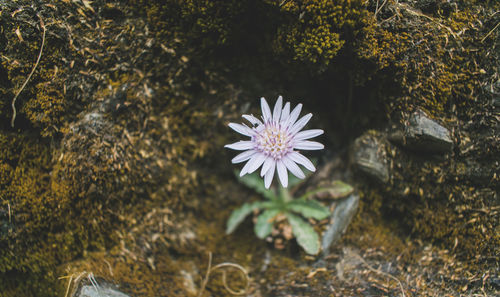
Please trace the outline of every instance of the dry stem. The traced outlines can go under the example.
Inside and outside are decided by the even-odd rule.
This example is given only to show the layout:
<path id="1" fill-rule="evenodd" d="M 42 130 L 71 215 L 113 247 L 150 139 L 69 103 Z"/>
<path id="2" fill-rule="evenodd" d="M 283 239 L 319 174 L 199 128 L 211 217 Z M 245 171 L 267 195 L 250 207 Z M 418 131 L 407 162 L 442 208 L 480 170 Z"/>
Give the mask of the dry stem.
<path id="1" fill-rule="evenodd" d="M 396 3 L 396 7 L 399 9 L 403 9 L 409 13 L 415 16 L 426 18 L 440 27 L 446 29 L 455 39 L 460 40 L 462 39 L 449 27 L 440 23 L 439 21 L 431 17 L 424 14 L 410 6 L 410 5 L 402 3 Z"/>
<path id="2" fill-rule="evenodd" d="M 212 254 L 213 253 L 209 252 L 209 258 L 208 267 L 201 287 L 197 296 L 197 297 L 201 297 L 205 289 L 209 279 L 211 272 L 221 268 L 225 268 L 230 267 L 234 268 L 240 271 L 244 277 L 246 284 L 245 288 L 243 290 L 239 291 L 232 290 L 227 284 L 226 276 L 226 272 L 224 269 L 222 272 L 222 279 L 224 287 L 228 292 L 234 295 L 243 295 L 247 294 L 250 283 L 249 277 L 247 271 L 240 265 L 233 263 L 224 262 L 213 267 L 211 267 L 212 263 Z"/>
<path id="3" fill-rule="evenodd" d="M 481 43 L 485 41 L 494 31 L 495 30 L 499 27 L 500 23 L 500 22 L 496 24 L 493 29 L 488 32 L 481 40 Z"/>
<path id="4" fill-rule="evenodd" d="M 25 87 L 33 74 L 35 71 L 40 61 L 43 51 L 45 40 L 46 32 L 46 28 L 44 24 L 43 20 L 38 14 L 38 16 L 40 20 L 40 24 L 43 31 L 42 39 L 42 43 L 41 45 L 39 54 L 35 64 L 27 78 L 12 100 L 12 106 L 13 114 L 11 122 L 11 127 L 14 128 L 14 124 L 17 113 L 16 111 L 15 104 L 17 98 L 22 91 Z"/>

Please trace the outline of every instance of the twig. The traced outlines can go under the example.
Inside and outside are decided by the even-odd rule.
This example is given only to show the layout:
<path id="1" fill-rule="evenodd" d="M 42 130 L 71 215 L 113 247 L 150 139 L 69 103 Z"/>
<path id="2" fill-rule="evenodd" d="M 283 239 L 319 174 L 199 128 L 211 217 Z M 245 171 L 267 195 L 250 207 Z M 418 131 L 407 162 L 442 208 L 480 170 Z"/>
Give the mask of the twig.
<path id="1" fill-rule="evenodd" d="M 69 293 L 71 286 L 71 285 L 73 278 L 73 274 L 69 275 L 71 276 L 63 277 L 58 278 L 60 279 L 65 278 L 69 278 L 68 283 L 66 290 L 65 297 L 67 297 Z"/>
<path id="2" fill-rule="evenodd" d="M 288 0 L 283 0 L 279 5 L 280 8 L 286 4 L 286 3 L 290 1 Z"/>
<path id="3" fill-rule="evenodd" d="M 487 33 L 481 40 L 481 43 L 485 41 L 489 36 L 490 35 L 492 34 L 494 30 L 498 28 L 500 24 L 500 22 L 496 24 L 494 28 Z"/>
<path id="4" fill-rule="evenodd" d="M 377 3 L 376 8 L 374 13 L 374 17 L 376 20 L 377 15 L 382 9 L 385 4 L 386 4 L 387 0 L 384 1 L 380 6 L 379 8 L 379 1 L 377 0 Z"/>
<path id="5" fill-rule="evenodd" d="M 46 28 L 44 24 L 43 19 L 38 15 L 40 22 L 41 28 L 43 29 L 42 42 L 39 54 L 35 64 L 27 78 L 21 87 L 16 94 L 12 101 L 13 117 L 12 115 L 11 126 L 13 129 L 16 116 L 16 112 L 15 103 L 19 95 L 25 87 L 33 74 L 35 71 L 40 61 L 42 54 L 44 46 L 46 33 Z"/>
<path id="6" fill-rule="evenodd" d="M 83 271 L 78 274 L 74 280 L 73 281 L 73 277 L 76 275 L 73 273 L 70 275 L 66 276 L 62 276 L 57 279 L 64 279 L 69 278 L 66 290 L 65 297 L 68 297 L 72 284 L 76 284 L 75 285 L 70 295 L 72 296 L 75 291 L 77 288 L 79 280 L 83 277 L 82 276 L 88 275 L 89 274 L 85 271 Z"/>
<path id="7" fill-rule="evenodd" d="M 105 259 L 102 260 L 108 265 L 108 266 L 111 277 L 115 277 L 114 276 L 111 264 Z"/>
<path id="8" fill-rule="evenodd" d="M 366 267 L 371 271 L 388 277 L 394 280 L 399 284 L 402 294 L 403 297 L 406 297 L 403 286 L 400 280 L 392 275 L 390 274 L 374 268 L 370 265 L 359 255 L 355 254 Z"/>
<path id="9" fill-rule="evenodd" d="M 230 293 L 234 295 L 243 295 L 247 294 L 250 283 L 249 277 L 247 271 L 240 265 L 233 263 L 224 262 L 213 267 L 211 267 L 212 263 L 212 254 L 213 253 L 209 252 L 209 260 L 207 270 L 201 287 L 197 296 L 197 297 L 201 297 L 205 289 L 209 279 L 211 272 L 218 269 L 230 267 L 234 268 L 240 271 L 244 277 L 246 284 L 245 288 L 241 291 L 237 291 L 233 290 L 228 286 L 226 276 L 226 272 L 224 269 L 222 272 L 222 279 L 224 288 Z"/>
<path id="10" fill-rule="evenodd" d="M 212 259 L 212 254 L 213 253 L 209 252 L 209 258 L 208 265 L 204 280 L 203 279 L 202 285 L 199 292 L 198 297 L 201 297 L 205 289 L 207 282 L 208 284 L 209 276 L 211 271 Z"/>
<path id="11" fill-rule="evenodd" d="M 436 24 L 440 27 L 445 29 L 456 39 L 462 40 L 461 39 L 450 27 L 449 27 L 440 23 L 439 21 L 416 10 L 412 7 L 410 5 L 397 3 L 397 7 L 403 9 L 409 13 L 413 15 L 425 18 Z"/>
<path id="12" fill-rule="evenodd" d="M 224 288 L 229 292 L 234 295 L 244 295 L 247 293 L 250 282 L 248 275 L 248 274 L 244 268 L 240 265 L 233 263 L 221 263 L 212 268 L 212 270 L 215 270 L 221 268 L 231 267 L 236 269 L 240 271 L 244 277 L 246 285 L 244 289 L 240 291 L 235 291 L 230 288 L 227 284 L 226 277 L 226 272 L 224 269 L 222 272 L 222 277 Z"/>

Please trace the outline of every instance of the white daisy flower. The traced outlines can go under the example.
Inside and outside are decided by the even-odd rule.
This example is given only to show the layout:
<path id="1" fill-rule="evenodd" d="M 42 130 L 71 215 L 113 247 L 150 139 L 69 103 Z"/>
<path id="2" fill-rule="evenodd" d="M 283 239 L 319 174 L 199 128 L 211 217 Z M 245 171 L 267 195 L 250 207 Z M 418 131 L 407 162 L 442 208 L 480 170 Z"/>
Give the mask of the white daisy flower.
<path id="1" fill-rule="evenodd" d="M 243 115 L 242 117 L 251 123 L 251 127 L 244 124 L 230 123 L 229 127 L 241 134 L 250 137 L 250 140 L 241 141 L 231 144 L 225 145 L 226 148 L 244 151 L 231 160 L 233 164 L 248 161 L 241 170 L 240 176 L 254 172 L 261 166 L 260 176 L 264 177 L 265 187 L 269 189 L 276 170 L 280 181 L 283 187 L 288 187 L 288 170 L 294 175 L 301 179 L 306 178 L 298 163 L 307 169 L 314 172 L 315 168 L 311 161 L 296 150 L 319 150 L 324 148 L 323 144 L 308 139 L 321 135 L 325 131 L 318 129 L 300 131 L 312 117 L 311 112 L 298 120 L 303 104 L 299 104 L 290 112 L 291 107 L 289 101 L 283 106 L 283 98 L 279 96 L 272 114 L 266 99 L 261 97 L 262 121 L 252 115 Z"/>

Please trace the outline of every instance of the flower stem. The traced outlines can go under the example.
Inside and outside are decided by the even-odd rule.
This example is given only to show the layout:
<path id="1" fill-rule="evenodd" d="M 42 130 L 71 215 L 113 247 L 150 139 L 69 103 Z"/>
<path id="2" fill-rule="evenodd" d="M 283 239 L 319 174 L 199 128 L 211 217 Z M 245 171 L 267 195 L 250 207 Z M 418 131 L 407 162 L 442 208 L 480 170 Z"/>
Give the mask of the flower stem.
<path id="1" fill-rule="evenodd" d="M 291 201 L 293 198 L 290 194 L 287 188 L 280 186 L 280 194 L 279 196 L 282 201 L 285 204 Z"/>

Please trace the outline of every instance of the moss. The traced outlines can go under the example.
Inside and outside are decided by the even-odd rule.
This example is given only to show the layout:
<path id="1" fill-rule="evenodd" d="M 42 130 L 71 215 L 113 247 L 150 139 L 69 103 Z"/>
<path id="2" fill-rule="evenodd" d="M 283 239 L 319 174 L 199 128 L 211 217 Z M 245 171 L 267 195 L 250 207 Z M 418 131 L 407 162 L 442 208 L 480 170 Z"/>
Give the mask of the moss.
<path id="1" fill-rule="evenodd" d="M 138 96 L 138 88 L 130 87 L 121 102 L 126 102 L 131 108 L 116 114 L 107 104 L 112 104 L 122 85 L 134 82 L 134 76 L 122 76 L 119 81 L 109 81 L 110 88 L 98 93 L 105 98 L 104 103 L 69 126 L 59 148 L 51 151 L 49 145 L 43 141 L 37 144 L 33 137 L 11 133 L 3 138 L 6 161 L 16 164 L 13 177 L 5 192 L 14 193 L 7 198 L 13 210 L 16 230 L 3 244 L 12 245 L 11 249 L 3 249 L 1 270 L 4 275 L 20 270 L 27 277 L 53 271 L 59 264 L 87 255 L 90 251 L 109 249 L 118 242 L 117 230 L 130 227 L 132 221 L 152 208 L 160 205 L 181 209 L 185 207 L 198 208 L 206 187 L 213 187 L 214 180 L 206 179 L 200 181 L 195 163 L 204 155 L 215 153 L 214 145 L 222 146 L 221 139 L 216 143 L 208 143 L 211 132 L 200 134 L 207 126 L 220 125 L 214 118 L 212 109 L 215 105 L 204 101 L 188 106 L 186 98 L 172 93 L 168 88 L 160 89 L 156 98 L 152 103 L 157 111 L 153 113 L 133 113 L 144 108 L 144 97 Z M 18 284 L 5 276 L 7 292 L 23 292 L 28 295 L 36 293 L 39 284 L 46 289 L 51 284 L 62 290 L 62 284 L 52 275 L 45 278 L 33 278 L 34 283 L 27 283 L 17 290 Z M 144 117 L 148 118 L 147 137 L 141 136 L 136 127 L 142 127 Z M 129 135 L 125 138 L 122 127 L 127 127 Z"/>
<path id="2" fill-rule="evenodd" d="M 7 100 L 0 105 L 0 118 L 6 127 L 14 115 L 10 104 L 15 95 L 19 93 L 15 104 L 17 113 L 15 127 L 31 133 L 36 133 L 44 137 L 54 137 L 59 136 L 64 122 L 72 119 L 81 110 L 82 102 L 77 99 L 76 86 L 68 84 L 68 78 L 75 73 L 76 69 L 74 68 L 75 54 L 71 49 L 71 45 L 64 41 L 68 34 L 68 28 L 63 26 L 61 22 L 52 22 L 60 12 L 38 4 L 32 7 L 25 7 L 14 13 L 3 13 L 0 18 L 0 26 L 5 43 L 2 49 L 2 58 L 0 62 L 0 92 Z M 45 20 L 46 30 L 43 50 L 33 75 L 27 80 L 34 67 L 41 50 L 43 35 L 40 21 L 33 9 L 39 9 L 44 12 L 39 16 Z M 5 5 L 5 12 L 16 7 Z M 26 81 L 25 87 L 21 90 L 21 88 Z"/>
<path id="3" fill-rule="evenodd" d="M 41 130 L 40 134 L 43 136 L 50 136 L 55 133 L 60 132 L 61 126 L 64 121 L 64 117 L 68 112 L 66 99 L 64 95 L 64 84 L 60 78 L 57 78 L 39 83 L 35 86 L 35 100 L 30 100 L 23 105 L 23 111 L 28 119 L 33 125 Z"/>
<path id="4" fill-rule="evenodd" d="M 480 201 L 464 203 L 462 199 L 468 200 L 469 198 L 478 195 L 473 193 L 468 186 L 459 186 L 454 189 L 454 193 L 459 193 L 464 197 L 458 198 L 458 201 L 449 201 L 443 202 L 441 198 L 446 193 L 440 193 L 433 198 L 439 201 L 428 200 L 424 202 L 426 206 L 411 210 L 406 210 L 410 215 L 406 221 L 416 233 L 423 238 L 433 240 L 444 247 L 456 249 L 461 257 L 473 257 L 479 255 L 491 255 L 495 253 L 495 248 L 500 242 L 495 230 L 495 219 L 491 217 L 489 207 L 485 207 L 484 202 L 492 198 L 493 193 L 482 192 Z M 485 213 L 482 216 L 479 209 L 483 209 Z"/>
<path id="5" fill-rule="evenodd" d="M 480 86 L 487 73 L 494 72 L 489 66 L 495 59 L 489 60 L 494 44 L 484 38 L 485 45 L 478 49 L 475 45 L 494 25 L 481 6 L 461 3 L 456 9 L 446 10 L 436 7 L 433 15 L 425 14 L 406 3 L 387 3 L 386 7 L 378 13 L 379 19 L 375 27 L 367 27 L 365 33 L 370 42 L 362 44 L 357 53 L 366 68 L 374 70 L 377 76 L 390 74 L 386 79 L 396 81 L 400 90 L 399 98 L 386 97 L 388 116 L 394 120 L 404 122 L 399 115 L 420 107 L 449 127 L 461 127 L 463 122 L 473 121 L 473 114 L 481 109 L 482 103 L 477 102 L 489 97 Z M 498 239 L 495 235 L 495 218 L 491 216 L 493 196 L 491 186 L 494 175 L 491 171 L 472 173 L 469 169 L 494 158 L 491 153 L 474 156 L 457 154 L 471 144 L 459 140 L 473 136 L 480 144 L 493 145 L 482 132 L 470 130 L 455 134 L 457 147 L 455 153 L 443 160 L 428 158 L 394 148 L 389 154 L 397 159 L 391 166 L 391 184 L 384 187 L 376 186 L 377 190 L 365 189 L 365 202 L 382 215 L 397 216 L 400 225 L 414 236 L 430 241 L 444 248 L 452 249 L 463 257 L 474 257 L 480 254 L 495 254 L 493 246 L 498 246 Z M 477 26 L 478 19 L 489 23 L 487 27 Z M 398 8 L 404 18 L 398 19 L 393 10 Z M 484 216 L 478 215 L 479 209 L 486 211 Z M 477 160 L 475 164 L 470 164 L 470 158 Z"/>
<path id="6" fill-rule="evenodd" d="M 241 15 L 246 5 L 244 1 L 222 1 L 218 3 L 211 1 L 204 1 L 201 3 L 198 1 L 187 1 L 182 3 L 181 10 L 181 18 L 185 19 L 188 23 L 193 21 L 194 25 L 191 29 L 192 33 L 203 38 L 204 42 L 214 42 L 217 44 L 205 44 L 202 46 L 212 47 L 215 45 L 222 45 L 227 41 L 230 30 L 231 31 L 237 16 Z M 183 32 L 188 31 L 180 29 L 179 32 Z"/>
<path id="7" fill-rule="evenodd" d="M 358 185 L 363 190 L 360 205 L 361 217 L 367 216 L 383 218 L 398 233 L 403 234 L 408 233 L 415 237 L 429 241 L 443 248 L 456 250 L 461 257 L 474 257 L 479 254 L 484 255 L 493 255 L 499 239 L 495 234 L 496 225 L 492 203 L 494 199 L 494 191 L 489 184 L 479 184 L 475 181 L 470 179 L 464 164 L 460 162 L 454 164 L 449 160 L 436 159 L 430 160 L 413 152 L 407 152 L 391 145 L 388 149 L 388 155 L 392 156 L 390 175 L 390 181 L 384 186 L 375 184 L 369 185 Z M 373 223 L 359 222 L 360 217 L 355 221 L 354 226 Z M 487 178 L 491 177 L 494 173 L 487 173 Z M 358 234 L 359 230 L 353 233 Z"/>
<path id="8" fill-rule="evenodd" d="M 155 296 L 159 293 L 167 295 L 179 295 L 185 293 L 185 285 L 184 281 L 180 276 L 181 271 L 191 271 L 191 266 L 166 255 L 162 255 L 155 259 L 156 264 L 154 270 L 142 257 L 138 262 L 128 258 L 125 262 L 120 255 L 124 250 L 114 249 L 107 252 L 94 252 L 89 254 L 84 261 L 76 261 L 72 262 L 59 272 L 66 277 L 59 281 L 58 285 L 65 288 L 69 287 L 72 290 L 76 290 L 82 283 L 86 283 L 86 278 L 90 272 L 100 281 L 105 280 L 111 283 L 118 282 L 122 284 L 119 290 L 135 296 Z M 76 283 L 72 281 L 79 275 L 83 275 L 84 279 Z"/>
<path id="9" fill-rule="evenodd" d="M 323 71 L 338 54 L 341 49 L 345 47 L 351 47 L 356 38 L 363 38 L 362 33 L 365 27 L 371 26 L 370 15 L 363 5 L 363 1 L 320 1 L 313 0 L 300 2 L 292 1 L 287 1 L 282 8 L 283 13 L 290 15 L 289 20 L 289 24 L 282 25 L 279 29 L 276 35 L 276 44 L 275 48 L 278 53 L 289 53 L 292 59 L 300 61 L 310 65 L 314 65 L 314 68 Z"/>
<path id="10" fill-rule="evenodd" d="M 471 29 L 476 19 L 470 12 L 475 8 L 467 8 L 454 12 L 445 20 L 432 18 L 414 11 L 407 6 L 403 6 L 403 11 L 409 15 L 410 23 L 400 22 L 395 22 L 390 30 L 379 28 L 375 31 L 376 40 L 384 40 L 377 50 L 370 50 L 377 58 L 380 65 L 394 65 L 399 70 L 396 76 L 402 87 L 403 97 L 401 104 L 407 107 L 417 105 L 437 116 L 442 116 L 446 113 L 445 109 L 453 104 L 460 105 L 470 104 L 471 94 L 480 77 L 480 69 L 475 65 L 469 63 L 471 53 L 466 44 L 472 40 L 465 42 L 460 33 Z M 389 110 L 401 109 L 401 105 L 395 104 Z M 428 32 L 433 32 L 431 36 Z"/>
<path id="11" fill-rule="evenodd" d="M 186 50 L 194 50 L 199 54 L 213 53 L 216 48 L 234 42 L 235 34 L 240 26 L 238 23 L 243 15 L 247 14 L 251 1 L 158 1 L 145 1 L 132 1 L 132 6 L 146 6 L 145 11 L 148 19 L 157 37 L 166 40 L 176 39 L 177 43 L 175 47 L 180 45 Z"/>
<path id="12" fill-rule="evenodd" d="M 2 208 L 9 209 L 9 230 L 7 234 L 2 234 L 0 258 L 0 282 L 5 293 L 12 292 L 22 293 L 16 289 L 27 286 L 32 288 L 34 294 L 46 296 L 44 292 L 50 287 L 44 282 L 53 277 L 52 273 L 40 274 L 49 265 L 55 263 L 55 256 L 49 256 L 51 252 L 59 249 L 58 244 L 64 244 L 66 240 L 50 240 L 43 236 L 44 230 L 58 213 L 54 212 L 59 202 L 53 200 L 46 190 L 49 184 L 50 154 L 44 145 L 29 137 L 2 133 L 0 139 L 2 151 L 0 164 L 3 164 L 2 179 L 0 183 L 0 195 L 2 199 Z M 22 285 L 18 282 L 24 277 L 29 280 Z M 15 244 L 20 242 L 24 244 Z"/>
<path id="13" fill-rule="evenodd" d="M 9 101 L 5 100 L 0 106 L 0 166 L 2 170 L 0 177 L 0 192 L 2 211 L 9 209 L 7 231 L 3 232 L 3 218 L 0 240 L 0 286 L 5 296 L 52 296 L 56 292 L 54 268 L 61 263 L 83 255 L 87 249 L 101 249 L 114 243 L 110 223 L 116 217 L 108 215 L 109 208 L 103 208 L 104 203 L 95 197 L 84 199 L 79 176 L 62 174 L 63 166 L 53 156 L 62 156 L 61 152 L 57 150 L 61 135 L 68 132 L 65 127 L 83 107 L 76 89 L 85 87 L 85 81 L 80 78 L 77 83 L 69 78 L 79 71 L 77 67 L 85 63 L 70 50 L 73 40 L 66 34 L 68 27 L 53 17 L 68 7 L 63 5 L 58 8 L 37 4 L 24 6 L 19 3 L 12 5 L 8 3 L 2 6 L 3 12 L 0 16 L 1 37 L 6 39 L 2 46 L 2 56 L 0 70 L 0 93 L 12 99 L 27 78 L 34 65 L 40 49 L 42 36 L 37 14 L 45 21 L 47 32 L 44 49 L 38 67 L 26 86 L 20 94 L 16 103 L 17 114 L 14 131 L 10 127 L 12 112 Z M 37 13 L 32 12 L 36 7 Z"/>

